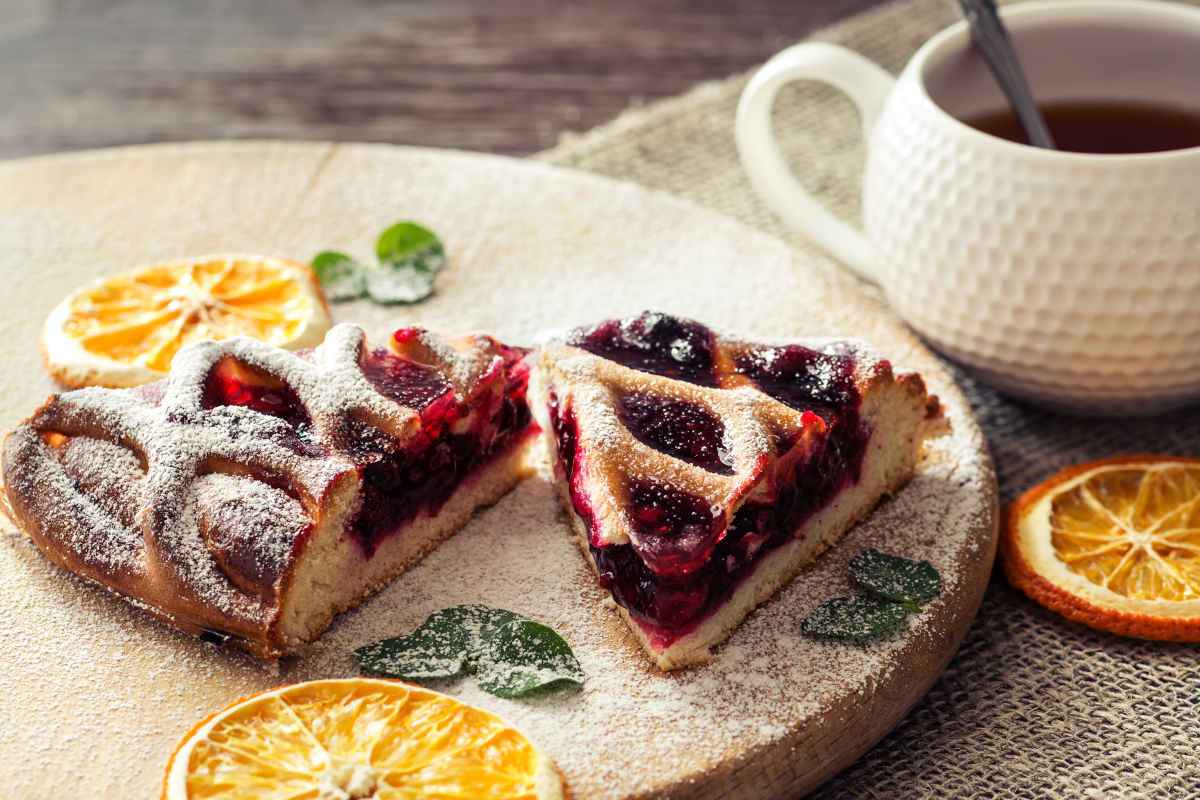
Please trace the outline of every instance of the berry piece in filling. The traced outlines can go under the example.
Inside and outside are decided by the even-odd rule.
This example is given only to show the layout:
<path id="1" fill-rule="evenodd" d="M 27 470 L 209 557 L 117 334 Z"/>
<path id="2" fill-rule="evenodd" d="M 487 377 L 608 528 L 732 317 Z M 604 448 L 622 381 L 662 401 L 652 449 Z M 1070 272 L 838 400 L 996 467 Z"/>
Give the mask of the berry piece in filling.
<path id="1" fill-rule="evenodd" d="M 224 406 L 239 406 L 282 419 L 299 431 L 310 424 L 309 416 L 296 393 L 278 378 L 232 359 L 221 359 L 211 371 L 207 378 L 203 393 L 202 408 L 207 410 Z"/>
<path id="2" fill-rule="evenodd" d="M 727 475 L 733 472 L 724 441 L 725 431 L 724 425 L 718 417 L 702 406 L 685 401 L 659 397 L 644 393 L 632 393 L 621 398 L 619 405 L 620 417 L 627 429 L 641 442 L 671 456 L 699 466 L 709 471 Z"/>
<path id="3" fill-rule="evenodd" d="M 450 382 L 431 367 L 398 357 L 383 349 L 375 349 L 362 360 L 363 374 L 381 394 L 404 406 L 423 411 L 437 400 L 453 393 L 453 388 Z"/>
<path id="4" fill-rule="evenodd" d="M 374 552 L 379 542 L 422 513 L 435 514 L 469 475 L 493 456 L 521 438 L 532 422 L 527 403 L 528 367 L 523 360 L 523 350 L 504 348 L 501 362 L 481 379 L 473 398 L 459 398 L 448 379 L 431 368 L 384 350 L 376 350 L 363 361 L 363 372 L 380 393 L 420 412 L 421 430 L 404 449 L 397 452 L 375 454 L 362 465 L 363 503 L 352 532 L 368 556 Z"/>
<path id="5" fill-rule="evenodd" d="M 636 531 L 635 549 L 648 568 L 658 575 L 681 577 L 694 572 L 704 565 L 724 530 L 724 521 L 703 498 L 653 479 L 643 479 L 633 482 L 629 489 L 629 515 L 632 528 Z"/>
<path id="6" fill-rule="evenodd" d="M 630 368 L 705 386 L 716 386 L 713 352 L 713 333 L 706 327 L 693 321 L 646 311 L 638 317 L 607 321 L 591 328 L 574 331 L 567 340 L 569 344 Z"/>
<path id="7" fill-rule="evenodd" d="M 592 547 L 591 552 L 601 584 L 611 592 L 616 602 L 633 613 L 646 630 L 665 642 L 670 640 L 670 631 L 686 629 L 707 607 L 709 588 L 707 582 L 690 580 L 676 582 L 655 578 L 629 544 L 602 548 Z"/>
<path id="8" fill-rule="evenodd" d="M 753 381 L 763 392 L 796 410 L 830 411 L 838 414 L 858 406 L 858 392 L 854 379 L 856 366 L 854 357 L 847 353 L 826 353 L 798 345 L 790 345 L 779 347 L 756 347 L 739 354 L 734 359 L 737 372 Z"/>

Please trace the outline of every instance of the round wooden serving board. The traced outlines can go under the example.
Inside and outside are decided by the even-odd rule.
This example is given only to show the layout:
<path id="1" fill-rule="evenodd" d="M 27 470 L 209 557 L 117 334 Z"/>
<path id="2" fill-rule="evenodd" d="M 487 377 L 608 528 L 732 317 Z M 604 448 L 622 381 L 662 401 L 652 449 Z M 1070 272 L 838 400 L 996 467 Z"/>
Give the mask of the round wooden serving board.
<path id="1" fill-rule="evenodd" d="M 538 333 L 650 308 L 687 315 L 719 327 L 776 340 L 798 335 L 854 336 L 868 341 L 900 366 L 920 370 L 947 407 L 954 434 L 937 442 L 913 482 L 738 629 L 711 665 L 668 675 L 649 666 L 586 569 L 545 479 L 528 480 L 383 593 L 342 618 L 304 657 L 274 668 L 176 633 L 121 601 L 53 567 L 19 534 L 0 537 L 0 645 L 6 675 L 0 782 L 12 797 L 151 797 L 176 740 L 201 716 L 243 695 L 287 681 L 354 674 L 353 647 L 411 630 L 435 609 L 468 601 L 506 607 L 545 621 L 570 640 L 588 675 L 586 686 L 525 702 L 491 698 L 467 680 L 438 687 L 514 720 L 555 758 L 576 798 L 663 797 L 711 798 L 797 796 L 846 766 L 895 724 L 942 672 L 975 614 L 992 565 L 996 515 L 995 481 L 984 441 L 961 396 L 935 358 L 887 311 L 826 264 L 800 263 L 782 243 L 708 211 L 638 187 L 522 161 L 438 151 L 361 145 L 227 143 L 126 149 L 0 164 L 0 364 L 0 428 L 12 427 L 52 391 L 39 362 L 38 336 L 44 316 L 65 293 L 94 276 L 172 257 L 215 252 L 261 252 L 305 259 L 329 247 L 369 257 L 376 234 L 396 219 L 418 219 L 441 233 L 452 260 L 431 300 L 415 307 L 335 306 L 337 319 L 362 323 L 376 337 L 403 323 L 451 333 L 482 329 L 513 343 L 531 343 Z M 799 635 L 800 620 L 822 601 L 847 592 L 845 562 L 865 545 L 935 563 L 946 590 L 899 639 L 865 649 L 812 642 Z"/>

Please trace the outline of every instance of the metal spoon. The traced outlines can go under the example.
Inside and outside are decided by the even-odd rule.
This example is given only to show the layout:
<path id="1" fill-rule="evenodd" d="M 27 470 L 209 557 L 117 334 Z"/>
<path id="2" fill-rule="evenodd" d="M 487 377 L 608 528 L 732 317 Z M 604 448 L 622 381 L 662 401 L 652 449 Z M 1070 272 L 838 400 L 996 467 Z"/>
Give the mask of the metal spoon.
<path id="1" fill-rule="evenodd" d="M 970 28 L 973 41 L 1014 110 L 1032 145 L 1047 149 L 1056 149 L 1051 133 L 1035 101 L 1006 28 L 998 15 L 995 0 L 958 0 Z"/>

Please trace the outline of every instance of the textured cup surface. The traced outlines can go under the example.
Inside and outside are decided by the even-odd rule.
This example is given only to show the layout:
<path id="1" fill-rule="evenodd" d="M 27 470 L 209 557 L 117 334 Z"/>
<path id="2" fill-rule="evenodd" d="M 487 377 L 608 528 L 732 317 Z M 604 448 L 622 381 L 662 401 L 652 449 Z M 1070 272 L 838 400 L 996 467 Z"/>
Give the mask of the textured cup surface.
<path id="1" fill-rule="evenodd" d="M 1200 211 L 1184 189 L 1200 186 L 1200 157 L 1183 161 L 1149 160 L 1131 169 L 1114 169 L 1089 162 L 1014 159 L 966 144 L 934 119 L 910 108 L 908 113 L 888 115 L 878 131 L 865 191 L 865 225 L 888 272 L 882 277 L 894 308 L 943 352 L 977 370 L 985 380 L 1012 393 L 1079 412 L 1149 412 L 1186 403 L 1200 395 Z"/>

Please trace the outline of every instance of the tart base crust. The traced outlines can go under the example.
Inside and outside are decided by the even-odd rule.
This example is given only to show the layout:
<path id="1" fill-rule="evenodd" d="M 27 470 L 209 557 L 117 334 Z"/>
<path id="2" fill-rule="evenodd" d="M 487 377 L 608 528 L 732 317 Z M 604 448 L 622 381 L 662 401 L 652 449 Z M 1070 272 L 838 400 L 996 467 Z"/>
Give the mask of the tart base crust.
<path id="1" fill-rule="evenodd" d="M 538 431 L 532 424 L 515 440 L 468 476 L 434 516 L 421 514 L 381 541 L 369 559 L 339 524 L 329 532 L 319 531 L 309 539 L 280 607 L 280 612 L 273 629 L 273 635 L 283 653 L 294 653 L 323 633 L 337 615 L 356 607 L 408 570 L 465 526 L 477 511 L 496 503 L 532 472 L 528 457 L 530 443 Z M 347 576 L 355 576 L 354 581 L 346 581 Z"/>

